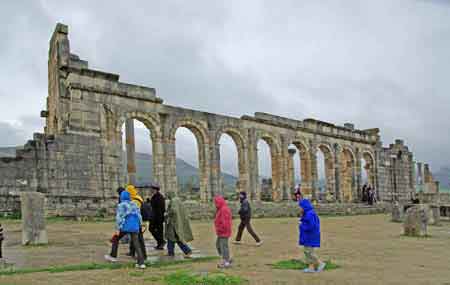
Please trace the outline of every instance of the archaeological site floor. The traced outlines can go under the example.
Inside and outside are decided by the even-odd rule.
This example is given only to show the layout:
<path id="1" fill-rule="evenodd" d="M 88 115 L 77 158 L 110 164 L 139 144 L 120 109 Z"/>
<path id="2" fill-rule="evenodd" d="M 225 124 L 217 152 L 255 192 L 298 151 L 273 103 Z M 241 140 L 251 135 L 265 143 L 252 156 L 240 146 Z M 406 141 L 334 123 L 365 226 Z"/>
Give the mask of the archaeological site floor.
<path id="1" fill-rule="evenodd" d="M 254 227 L 264 240 L 262 247 L 255 247 L 247 234 L 244 239 L 245 245 L 230 245 L 235 262 L 234 267 L 226 272 L 246 278 L 252 284 L 419 284 L 447 284 L 450 280 L 450 222 L 444 222 L 441 227 L 431 226 L 429 230 L 431 238 L 409 238 L 401 236 L 401 224 L 391 223 L 388 215 L 366 215 L 345 217 L 322 217 L 322 247 L 318 252 L 321 257 L 331 260 L 340 266 L 338 269 L 310 275 L 291 270 L 275 270 L 269 265 L 277 261 L 302 257 L 302 251 L 297 246 L 297 218 L 269 219 L 254 219 Z M 2 220 L 7 236 L 4 254 L 9 262 L 15 263 L 18 268 L 34 268 L 94 262 L 103 263 L 102 255 L 109 251 L 108 241 L 113 229 L 113 222 L 76 222 L 56 220 L 49 222 L 48 228 L 50 244 L 48 246 L 24 248 L 20 244 L 20 221 Z M 216 260 L 161 268 L 148 268 L 142 273 L 130 268 L 52 273 L 35 273 L 0 276 L 0 284 L 127 284 L 160 284 L 161 277 L 177 270 L 186 269 L 195 272 L 216 272 Z M 200 254 L 215 255 L 215 240 L 212 223 L 195 221 L 193 225 L 194 234 L 196 239 L 192 244 Z M 127 247 L 121 246 L 119 250 L 119 258 L 125 262 L 132 261 L 124 255 Z M 151 242 L 148 232 L 145 237 Z M 238 221 L 234 221 L 235 228 Z"/>

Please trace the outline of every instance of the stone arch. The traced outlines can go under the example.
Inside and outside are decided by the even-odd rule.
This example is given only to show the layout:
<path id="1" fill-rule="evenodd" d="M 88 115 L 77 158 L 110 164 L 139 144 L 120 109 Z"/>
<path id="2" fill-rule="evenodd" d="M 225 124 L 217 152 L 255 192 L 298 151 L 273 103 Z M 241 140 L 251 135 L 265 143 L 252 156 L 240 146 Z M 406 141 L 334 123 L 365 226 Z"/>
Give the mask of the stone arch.
<path id="1" fill-rule="evenodd" d="M 325 196 L 324 198 L 328 199 L 328 195 L 330 197 L 335 197 L 335 158 L 333 148 L 329 143 L 325 142 L 319 142 L 316 146 L 316 156 L 318 151 L 322 152 L 324 156 L 325 170 L 325 178 L 326 182 L 325 189 Z"/>
<path id="2" fill-rule="evenodd" d="M 160 121 L 158 117 L 153 114 L 139 111 L 128 111 L 130 112 L 125 112 L 118 116 L 116 120 L 117 121 L 116 126 L 115 132 L 120 135 L 123 125 L 127 119 L 135 119 L 141 122 L 151 131 L 152 139 L 157 138 L 161 138 L 162 134 Z"/>
<path id="3" fill-rule="evenodd" d="M 367 176 L 367 180 L 368 184 L 372 186 L 373 189 L 375 186 L 375 155 L 370 150 L 366 149 L 365 149 L 361 151 L 361 158 L 365 161 L 365 165 L 364 168 L 366 172 Z"/>
<path id="4" fill-rule="evenodd" d="M 236 145 L 238 158 L 238 170 L 239 174 L 238 181 L 238 185 L 236 185 L 236 191 L 248 191 L 249 176 L 248 169 L 248 160 L 246 156 L 247 151 L 248 147 L 248 142 L 242 134 L 240 130 L 234 127 L 230 126 L 226 126 L 221 128 L 216 132 L 215 139 L 215 145 L 219 145 L 220 138 L 224 133 L 230 136 Z M 217 162 L 220 168 L 220 161 Z"/>
<path id="5" fill-rule="evenodd" d="M 258 131 L 256 137 L 256 142 L 255 140 L 256 146 L 260 139 L 267 143 L 270 149 L 270 153 L 272 173 L 272 185 L 271 194 L 271 199 L 274 201 L 278 201 L 283 198 L 282 187 L 281 188 L 282 180 L 282 151 L 280 138 L 275 135 L 265 131 Z M 258 162 L 258 157 L 256 157 L 256 162 Z M 260 187 L 259 183 L 257 187 Z M 258 154 L 255 155 L 258 156 Z"/>
<path id="6" fill-rule="evenodd" d="M 127 111 L 122 113 L 116 118 L 115 123 L 115 127 L 114 131 L 115 135 L 115 140 L 118 146 L 117 150 L 121 155 L 117 157 L 122 157 L 123 153 L 122 147 L 122 129 L 124 125 L 128 119 L 133 119 L 138 121 L 142 123 L 147 129 L 150 133 L 150 137 L 147 139 L 150 139 L 152 144 L 152 171 L 153 175 L 152 180 L 154 182 L 160 183 L 164 189 L 162 173 L 163 175 L 163 169 L 162 158 L 160 148 L 161 129 L 159 119 L 156 115 L 144 112 L 138 111 Z M 136 172 L 136 164 L 133 163 L 127 167 L 128 171 Z M 121 159 L 121 163 L 125 160 Z"/>
<path id="7" fill-rule="evenodd" d="M 176 178 L 176 160 L 175 139 L 175 135 L 178 128 L 183 127 L 189 129 L 194 135 L 196 139 L 197 143 L 199 159 L 197 160 L 199 161 L 200 195 L 202 201 L 208 201 L 212 196 L 209 190 L 210 176 L 210 156 L 209 152 L 210 142 L 208 135 L 208 131 L 206 127 L 205 128 L 205 123 L 188 118 L 184 118 L 175 121 L 172 125 L 168 134 L 168 138 L 169 142 L 173 144 L 173 156 L 169 157 L 169 159 L 174 160 L 170 162 L 174 174 L 172 179 L 176 179 L 170 184 L 177 185 Z"/>
<path id="8" fill-rule="evenodd" d="M 349 146 L 343 146 L 339 156 L 340 170 L 340 200 L 344 202 L 351 202 L 355 199 L 356 195 L 355 191 L 356 181 L 356 157 L 351 147 Z"/>
<path id="9" fill-rule="evenodd" d="M 301 186 L 301 190 L 304 195 L 308 195 L 309 198 L 312 193 L 312 180 L 313 182 L 312 164 L 310 150 L 307 144 L 304 139 L 300 138 L 295 138 L 291 140 L 290 144 L 292 144 L 298 149 L 300 157 L 300 168 Z"/>

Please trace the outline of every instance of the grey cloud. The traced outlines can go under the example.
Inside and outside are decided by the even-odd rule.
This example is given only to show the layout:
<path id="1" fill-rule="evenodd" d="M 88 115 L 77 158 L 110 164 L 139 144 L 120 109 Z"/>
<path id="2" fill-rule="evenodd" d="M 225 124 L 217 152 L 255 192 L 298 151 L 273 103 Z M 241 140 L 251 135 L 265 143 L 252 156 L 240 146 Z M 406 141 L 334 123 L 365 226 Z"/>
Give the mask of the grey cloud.
<path id="1" fill-rule="evenodd" d="M 146 1 L 134 6 L 127 2 L 112 4 L 108 1 L 82 1 L 72 2 L 52 1 L 8 1 L 0 10 L 2 17 L 0 51 L 3 66 L 0 70 L 0 122 L 20 121 L 22 116 L 37 116 L 44 107 L 47 88 L 46 72 L 48 40 L 56 22 L 60 21 L 69 25 L 72 50 L 90 63 L 93 68 L 119 73 L 122 81 L 155 87 L 159 96 L 169 104 L 236 116 L 262 111 L 300 119 L 311 117 L 339 124 L 350 121 L 360 128 L 380 127 L 383 141 L 387 144 L 397 137 L 403 138 L 414 151 L 418 160 L 431 162 L 433 169 L 450 163 L 448 107 L 450 103 L 448 74 L 450 70 L 450 7 L 445 0 L 399 1 L 382 0 L 378 1 L 313 2 L 285 1 L 275 3 L 256 1 L 203 1 L 187 4 L 181 1 Z M 177 147 L 195 164 L 191 139 L 187 133 L 178 138 L 183 146 Z M 223 158 L 234 157 L 232 143 L 224 142 L 223 147 L 227 154 Z M 43 127 L 37 124 L 25 126 L 28 136 Z M 234 159 L 223 163 L 225 169 L 233 169 Z M 137 135 L 146 150 L 145 136 Z"/>

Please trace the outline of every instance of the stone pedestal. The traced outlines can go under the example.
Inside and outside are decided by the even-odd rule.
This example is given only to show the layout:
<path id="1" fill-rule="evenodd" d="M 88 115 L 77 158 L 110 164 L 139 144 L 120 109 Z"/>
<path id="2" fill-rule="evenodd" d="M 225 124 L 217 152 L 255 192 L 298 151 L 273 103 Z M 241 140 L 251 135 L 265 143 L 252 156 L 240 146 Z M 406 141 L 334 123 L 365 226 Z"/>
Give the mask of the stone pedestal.
<path id="1" fill-rule="evenodd" d="M 403 209 L 403 205 L 398 203 L 395 203 L 392 207 L 392 222 L 402 222 L 403 220 L 404 213 Z"/>
<path id="2" fill-rule="evenodd" d="M 22 245 L 27 245 L 48 244 L 48 239 L 46 230 L 45 219 L 45 195 L 41 193 L 35 192 L 22 192 L 21 195 L 21 203 L 22 225 Z"/>
<path id="3" fill-rule="evenodd" d="M 404 227 L 404 235 L 408 236 L 412 236 L 421 237 L 427 235 L 427 227 L 429 220 L 429 206 L 421 204 L 419 205 L 415 205 L 407 209 L 405 216 Z"/>

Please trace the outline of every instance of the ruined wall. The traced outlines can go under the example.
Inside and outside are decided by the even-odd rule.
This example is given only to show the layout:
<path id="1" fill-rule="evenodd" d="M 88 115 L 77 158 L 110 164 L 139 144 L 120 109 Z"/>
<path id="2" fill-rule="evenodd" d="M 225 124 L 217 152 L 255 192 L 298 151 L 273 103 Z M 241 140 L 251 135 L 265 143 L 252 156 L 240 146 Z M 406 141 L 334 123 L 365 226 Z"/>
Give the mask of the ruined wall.
<path id="1" fill-rule="evenodd" d="M 58 23 L 50 41 L 48 68 L 49 73 L 47 110 L 40 112 L 46 120 L 45 133 L 36 135 L 15 158 L 0 159 L 0 211 L 8 211 L 17 205 L 17 194 L 23 191 L 37 191 L 47 194 L 48 213 L 62 215 L 92 215 L 99 209 L 114 210 L 116 188 L 126 183 L 123 173 L 122 128 L 128 119 L 140 120 L 150 130 L 153 152 L 153 180 L 160 184 L 163 192 L 177 191 L 175 135 L 178 128 L 185 127 L 191 130 L 197 140 L 199 159 L 200 193 L 203 202 L 210 201 L 214 195 L 223 192 L 220 173 L 220 136 L 225 133 L 231 136 L 238 149 L 238 188 L 249 193 L 251 199 L 258 200 L 262 197 L 259 178 L 257 144 L 260 139 L 266 141 L 270 148 L 272 171 L 271 198 L 275 201 L 288 200 L 292 191 L 293 168 L 289 145 L 294 144 L 300 152 L 302 185 L 303 193 L 313 199 L 326 196 L 337 202 L 356 202 L 361 200 L 361 188 L 362 184 L 361 161 L 365 159 L 369 182 L 376 190 L 381 200 L 405 199 L 414 188 L 412 153 L 399 141 L 387 148 L 382 148 L 378 129 L 357 130 L 352 123 L 341 126 L 313 119 L 296 120 L 264 113 L 236 118 L 165 105 L 153 88 L 128 84 L 119 81 L 119 75 L 90 69 L 88 63 L 71 53 L 67 26 Z M 318 181 L 317 153 L 320 149 L 324 153 L 326 169 L 326 192 L 319 196 Z"/>

